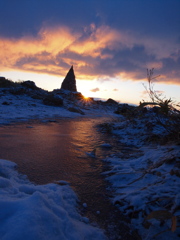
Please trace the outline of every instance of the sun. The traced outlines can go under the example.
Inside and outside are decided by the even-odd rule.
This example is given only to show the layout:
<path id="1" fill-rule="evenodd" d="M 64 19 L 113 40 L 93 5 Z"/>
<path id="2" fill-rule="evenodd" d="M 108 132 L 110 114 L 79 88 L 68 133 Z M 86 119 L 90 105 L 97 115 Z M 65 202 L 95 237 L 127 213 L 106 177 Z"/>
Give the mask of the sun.
<path id="1" fill-rule="evenodd" d="M 80 101 L 83 106 L 88 106 L 92 104 L 93 100 L 92 98 L 88 97 L 83 95 L 82 99 L 80 100 L 82 101 Z"/>
<path id="2" fill-rule="evenodd" d="M 88 100 L 90 98 L 88 97 L 83 95 L 84 100 Z"/>

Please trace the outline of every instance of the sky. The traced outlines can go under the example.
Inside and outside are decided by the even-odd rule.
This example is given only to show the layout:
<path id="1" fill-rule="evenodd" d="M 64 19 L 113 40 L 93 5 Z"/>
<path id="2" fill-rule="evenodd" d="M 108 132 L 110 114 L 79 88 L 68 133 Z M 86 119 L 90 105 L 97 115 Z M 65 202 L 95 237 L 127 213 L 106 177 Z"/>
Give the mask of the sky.
<path id="1" fill-rule="evenodd" d="M 37 86 L 50 91 L 59 88 L 70 67 L 73 65 L 76 77 L 78 91 L 86 96 L 105 99 L 112 98 L 122 103 L 133 103 L 138 104 L 142 99 L 149 100 L 143 84 L 147 85 L 147 69 L 154 69 L 154 76 L 161 75 L 154 81 L 154 89 L 162 93 L 162 96 L 173 99 L 179 103 L 180 99 L 180 0 L 15 0 L 0 0 L 0 76 L 3 76 L 14 81 L 31 80 L 35 82 Z"/>

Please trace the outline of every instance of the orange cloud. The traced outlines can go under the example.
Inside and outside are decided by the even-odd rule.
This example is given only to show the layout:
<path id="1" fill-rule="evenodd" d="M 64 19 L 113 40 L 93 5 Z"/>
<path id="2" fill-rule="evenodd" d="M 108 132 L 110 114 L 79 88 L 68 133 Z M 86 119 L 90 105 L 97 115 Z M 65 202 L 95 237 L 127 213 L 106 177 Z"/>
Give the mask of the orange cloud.
<path id="1" fill-rule="evenodd" d="M 94 25 L 93 30 L 89 36 L 85 39 L 79 41 L 70 46 L 70 50 L 75 52 L 79 54 L 88 55 L 89 55 L 93 57 L 101 56 L 103 59 L 103 57 L 107 57 L 111 58 L 111 55 L 108 55 L 104 56 L 101 54 L 101 50 L 108 47 L 108 48 L 113 49 L 114 49 L 115 45 L 120 41 L 121 35 L 119 32 L 107 26 L 102 26 L 98 28 L 97 29 Z M 92 25 L 91 28 L 92 30 Z"/>
<path id="2" fill-rule="evenodd" d="M 42 61 L 46 63 L 50 61 L 54 60 L 54 66 L 56 65 L 55 58 L 58 53 L 63 51 L 70 45 L 78 38 L 78 34 L 72 34 L 68 28 L 62 27 L 54 29 L 49 28 L 45 28 L 41 29 L 37 37 L 26 36 L 19 39 L 10 39 L 0 38 L 0 49 L 1 47 L 0 58 L 1 68 L 16 68 L 17 63 L 20 61 L 22 62 L 22 66 L 21 66 L 24 70 L 28 69 L 37 70 L 42 69 L 46 67 L 46 65 L 40 67 Z M 23 60 L 25 61 L 23 65 Z"/>
<path id="3" fill-rule="evenodd" d="M 154 45 L 153 39 L 141 39 L 131 33 L 121 32 L 108 26 L 103 25 L 97 28 L 95 24 L 91 24 L 90 26 L 86 27 L 80 32 L 76 32 L 69 28 L 64 26 L 54 27 L 45 27 L 41 28 L 37 36 L 24 36 L 18 39 L 14 38 L 9 39 L 0 37 L 0 72 L 8 69 L 46 73 L 57 75 L 61 77 L 64 77 L 70 65 L 74 65 L 78 79 L 99 79 L 97 78 L 105 79 L 111 77 L 120 77 L 120 79 L 141 80 L 145 77 L 146 72 L 146 68 L 154 68 L 158 70 L 160 75 L 162 70 L 167 72 L 162 72 L 164 81 L 166 77 L 173 76 L 170 81 L 179 83 L 177 71 L 178 59 L 178 54 L 171 55 L 168 51 L 173 50 L 167 47 L 165 55 L 170 57 L 162 59 L 154 54 L 149 54 L 154 46 L 157 47 L 157 43 Z M 173 68 L 174 66 L 174 70 L 170 70 L 169 66 Z"/>
<path id="4" fill-rule="evenodd" d="M 99 88 L 95 88 L 90 90 L 92 92 L 97 92 L 101 90 Z"/>
<path id="5" fill-rule="evenodd" d="M 83 75 L 78 69 L 84 69 L 88 67 L 92 69 L 95 63 L 94 60 L 92 63 L 82 57 L 90 56 L 93 59 L 99 57 L 103 59 L 113 57 L 109 54 L 102 54 L 102 49 L 107 48 L 113 49 L 116 43 L 119 41 L 120 35 L 119 31 L 114 30 L 107 26 L 102 26 L 98 28 L 93 24 L 88 27 L 81 33 L 74 32 L 67 27 L 45 28 L 45 27 L 41 29 L 36 37 L 30 36 L 25 36 L 18 39 L 13 39 L 0 38 L 0 46 L 1 50 L 0 55 L 0 63 L 1 67 L 0 70 L 7 69 L 15 69 L 55 74 L 60 75 L 64 75 L 67 70 L 67 66 L 74 64 L 76 66 L 77 72 L 80 76 L 80 78 L 87 78 L 92 79 L 92 75 L 87 77 L 85 71 Z M 76 58 L 71 56 L 72 53 L 76 54 Z M 92 73 L 93 77 L 98 75 Z M 77 58 L 81 55 L 81 59 Z"/>

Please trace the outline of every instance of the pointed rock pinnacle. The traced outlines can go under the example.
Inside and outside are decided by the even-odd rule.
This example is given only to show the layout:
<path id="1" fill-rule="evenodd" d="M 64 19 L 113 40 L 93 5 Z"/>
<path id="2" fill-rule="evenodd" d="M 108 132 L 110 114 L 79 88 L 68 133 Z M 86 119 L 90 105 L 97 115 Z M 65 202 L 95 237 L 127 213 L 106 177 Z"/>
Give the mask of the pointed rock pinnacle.
<path id="1" fill-rule="evenodd" d="M 76 83 L 75 75 L 74 72 L 73 67 L 72 65 L 69 71 L 66 76 L 61 85 L 61 89 L 68 90 L 72 92 L 77 92 Z"/>

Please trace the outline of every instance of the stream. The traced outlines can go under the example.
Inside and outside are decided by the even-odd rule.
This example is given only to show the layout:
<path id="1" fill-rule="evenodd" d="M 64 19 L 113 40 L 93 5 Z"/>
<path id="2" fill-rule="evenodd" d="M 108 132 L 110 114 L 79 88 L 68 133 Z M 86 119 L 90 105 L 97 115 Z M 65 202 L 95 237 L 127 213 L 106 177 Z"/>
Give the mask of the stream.
<path id="1" fill-rule="evenodd" d="M 108 166 L 102 160 L 109 155 L 119 151 L 119 147 L 117 139 L 106 133 L 100 133 L 97 128 L 98 124 L 112 120 L 104 117 L 102 118 L 93 118 L 59 119 L 55 121 L 31 121 L 33 122 L 14 124 L 0 127 L 0 158 L 13 161 L 17 163 L 19 172 L 28 176 L 29 180 L 37 184 L 45 184 L 61 180 L 68 181 L 80 200 L 79 207 L 81 214 L 89 218 L 91 222 L 99 224 L 97 225 L 104 229 L 106 234 L 110 240 L 122 239 L 124 240 L 139 239 L 135 232 L 132 232 L 127 221 L 110 201 L 111 192 L 107 188 L 108 183 L 105 181 L 103 173 Z M 96 148 L 96 154 L 94 158 L 90 153 Z M 113 147 L 101 147 L 106 143 L 110 144 Z M 83 207 L 83 203 L 86 203 L 87 207 Z"/>

